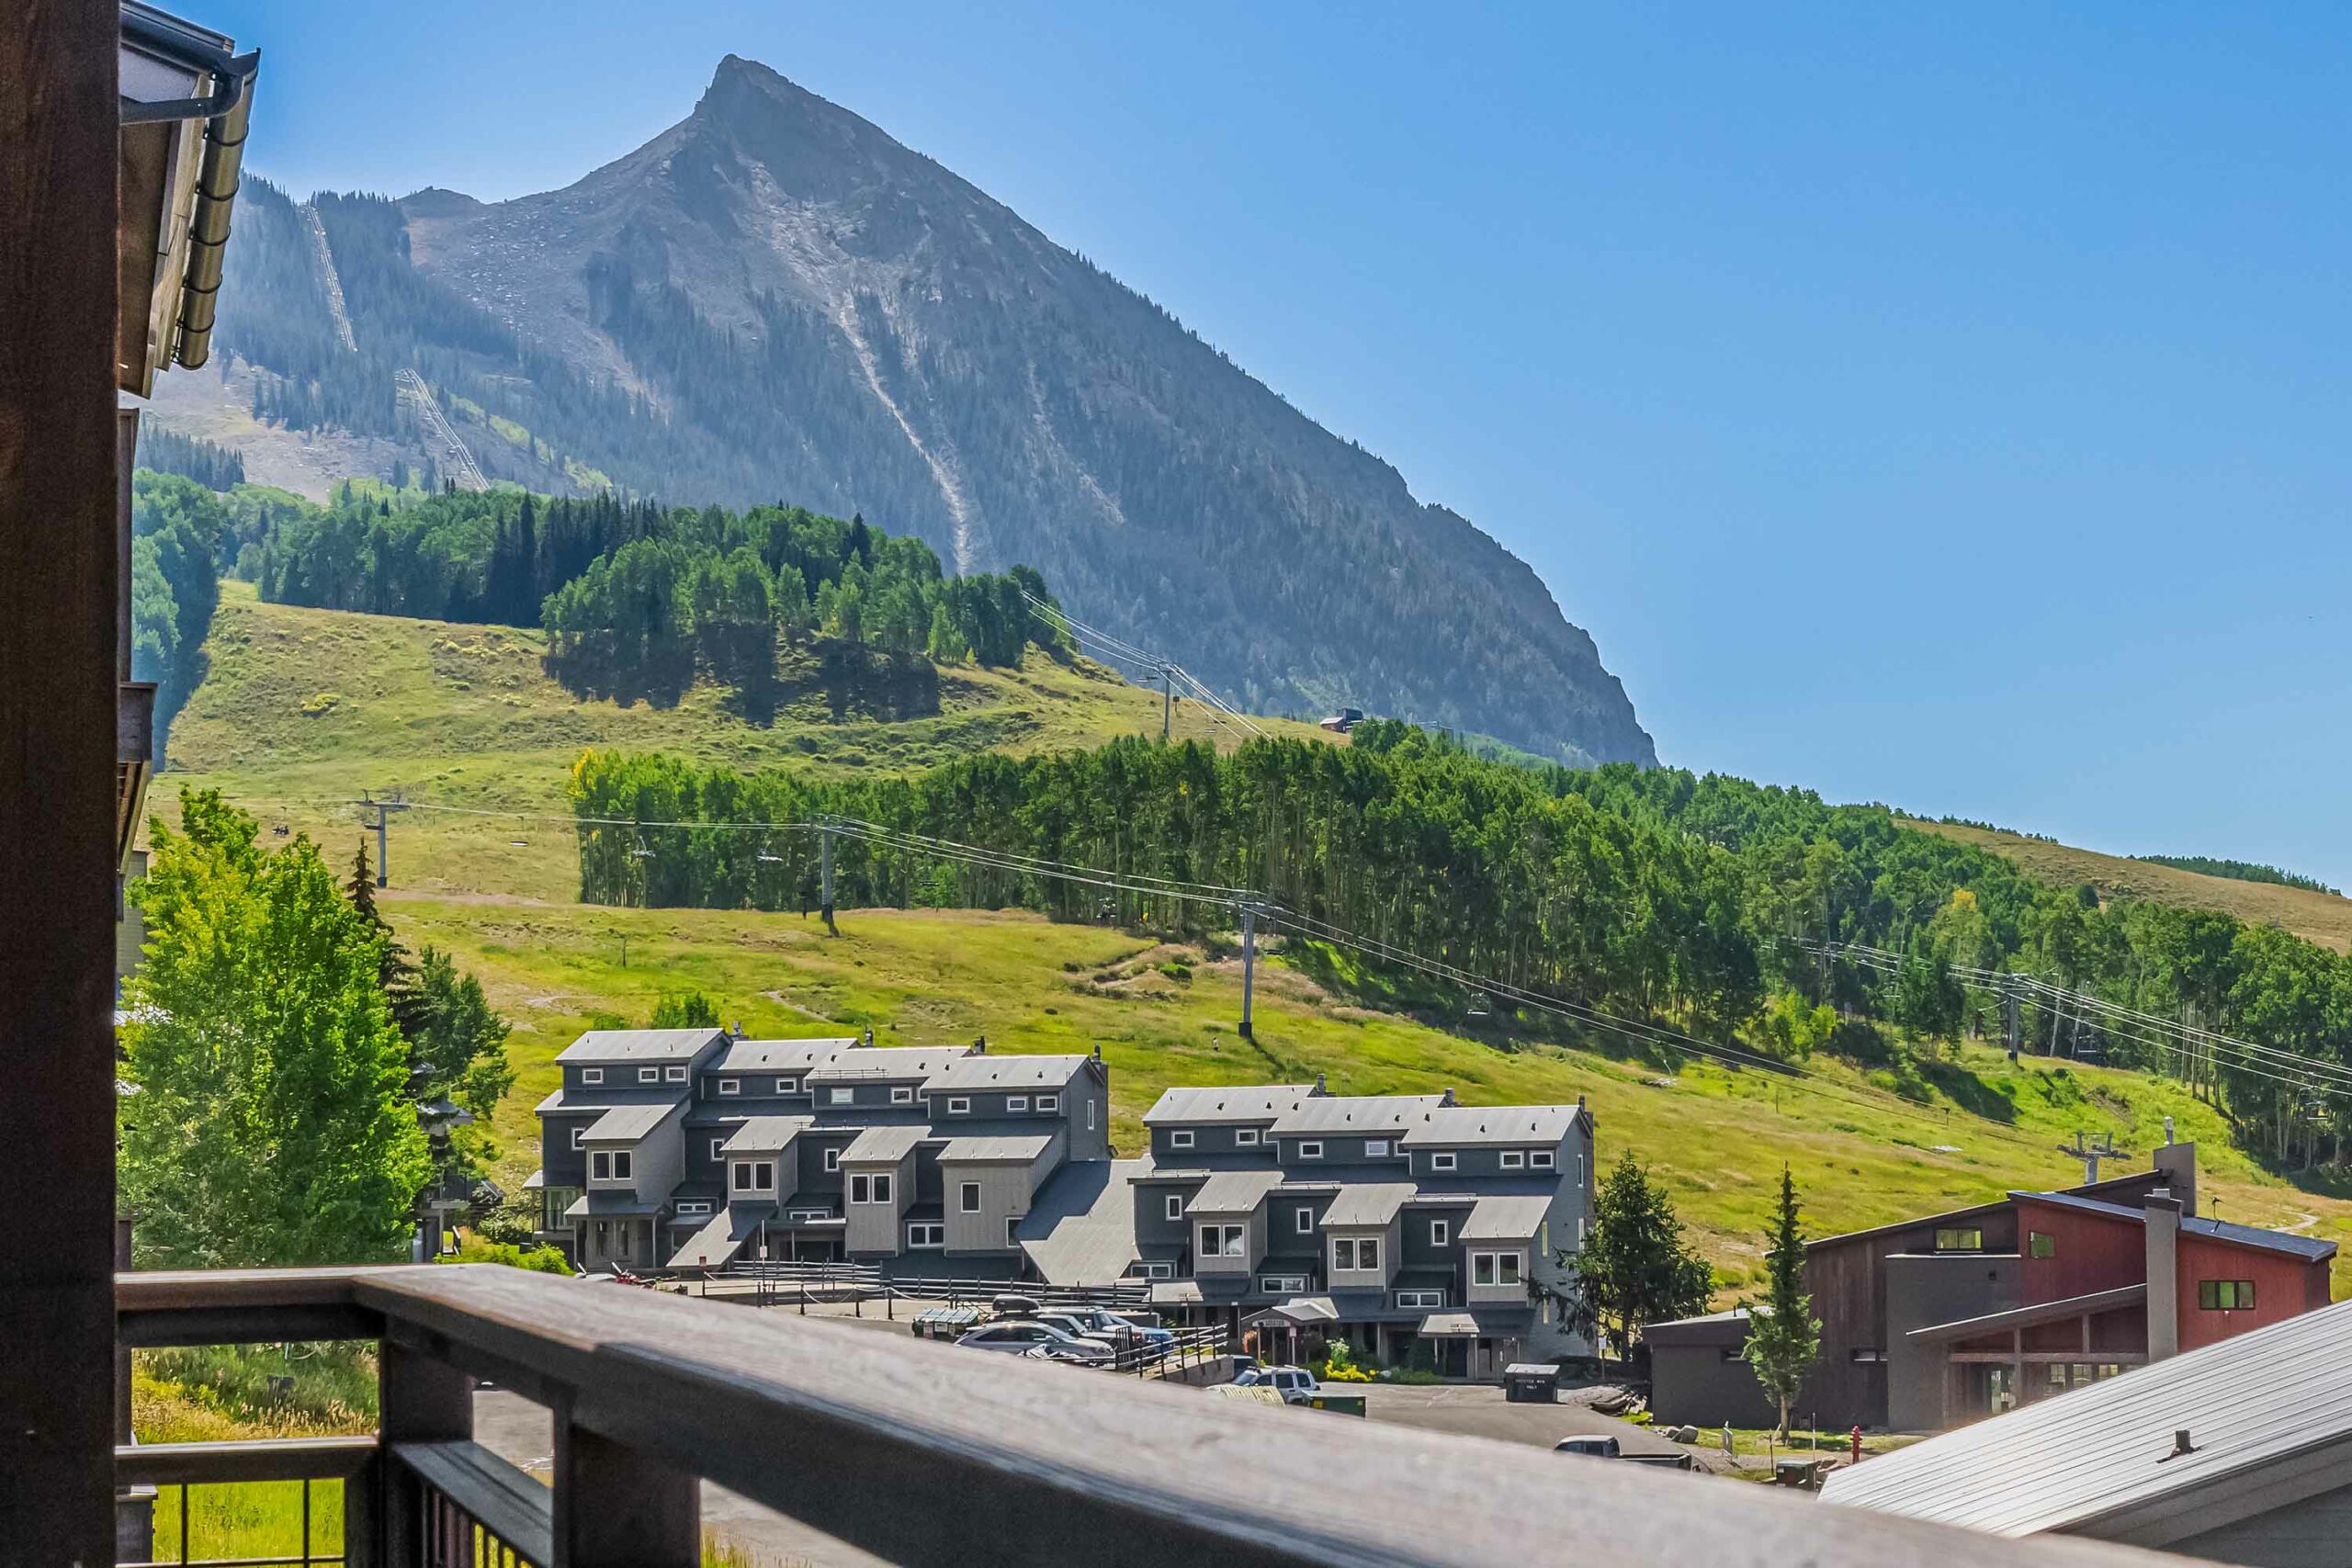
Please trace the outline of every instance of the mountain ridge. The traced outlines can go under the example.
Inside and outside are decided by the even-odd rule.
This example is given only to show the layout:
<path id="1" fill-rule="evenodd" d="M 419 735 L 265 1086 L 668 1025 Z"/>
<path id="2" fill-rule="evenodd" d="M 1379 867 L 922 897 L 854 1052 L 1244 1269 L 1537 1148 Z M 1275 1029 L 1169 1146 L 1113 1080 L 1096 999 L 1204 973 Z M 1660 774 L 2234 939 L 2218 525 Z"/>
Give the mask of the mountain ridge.
<path id="1" fill-rule="evenodd" d="M 356 362 L 254 318 L 275 303 L 307 319 L 322 284 L 270 235 L 282 195 L 259 187 L 247 262 L 276 281 L 242 303 L 235 246 L 223 346 L 262 371 L 253 400 L 265 423 L 390 437 L 437 461 L 407 406 L 377 389 L 372 378 L 406 366 L 424 378 L 491 477 L 572 491 L 604 479 L 674 502 L 788 501 L 919 534 L 962 570 L 1035 565 L 1080 615 L 1121 637 L 1168 653 L 1246 706 L 1294 712 L 1346 705 L 1487 734 L 1566 761 L 1657 760 L 1621 684 L 1534 570 L 1455 512 L 1419 501 L 1395 468 L 1324 428 L 1177 321 L 940 164 L 758 63 L 729 54 L 685 118 L 562 188 L 490 204 L 430 186 L 395 203 L 323 195 L 313 199 L 358 342 Z"/>

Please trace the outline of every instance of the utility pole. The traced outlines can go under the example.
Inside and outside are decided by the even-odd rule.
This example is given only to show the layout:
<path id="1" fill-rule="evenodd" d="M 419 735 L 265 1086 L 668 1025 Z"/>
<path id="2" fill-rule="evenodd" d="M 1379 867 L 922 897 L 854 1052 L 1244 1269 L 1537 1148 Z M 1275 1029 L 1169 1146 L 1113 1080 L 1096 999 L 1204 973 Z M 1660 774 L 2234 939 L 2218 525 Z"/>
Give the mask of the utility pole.
<path id="1" fill-rule="evenodd" d="M 1159 671 L 1163 685 L 1163 719 L 1162 739 L 1164 742 L 1170 739 L 1172 713 L 1172 666 L 1163 662 Z"/>
<path id="2" fill-rule="evenodd" d="M 2021 1019 L 2019 997 L 2013 982 L 2005 980 L 2002 987 L 2001 999 L 2007 1058 L 2014 1065 L 2018 1061 L 2021 1040 Z"/>
<path id="3" fill-rule="evenodd" d="M 1254 1038 L 1252 1013 L 1256 921 L 1260 908 L 1254 901 L 1244 901 L 1238 905 L 1242 929 L 1243 984 L 1239 1033 L 1244 1038 Z"/>
<path id="4" fill-rule="evenodd" d="M 372 826 L 378 839 L 378 851 L 376 862 L 376 886 L 379 888 L 388 886 L 388 824 L 390 812 L 408 809 L 407 804 L 396 798 L 382 802 L 363 795 L 362 801 L 354 803 L 365 812 L 374 812 L 373 823 L 363 820 L 363 828 Z"/>
<path id="5" fill-rule="evenodd" d="M 829 818 L 821 818 L 818 825 L 820 856 L 820 914 L 829 934 L 838 936 L 838 930 L 835 921 L 833 831 Z"/>

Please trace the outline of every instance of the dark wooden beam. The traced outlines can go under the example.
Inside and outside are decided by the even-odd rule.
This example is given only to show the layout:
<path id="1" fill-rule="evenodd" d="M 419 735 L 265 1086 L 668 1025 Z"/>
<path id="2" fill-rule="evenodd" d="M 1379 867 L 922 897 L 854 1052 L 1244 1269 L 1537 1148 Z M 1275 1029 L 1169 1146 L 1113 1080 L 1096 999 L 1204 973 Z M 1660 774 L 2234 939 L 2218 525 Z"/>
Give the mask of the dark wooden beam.
<path id="1" fill-rule="evenodd" d="M 111 1033 L 118 591 L 115 349 L 118 14 L 115 0 L 17 0 L 0 30 L 0 1075 L 6 1075 L 9 1153 L 16 1169 L 41 1173 L 40 1238 L 12 1249 L 0 1280 L 0 1517 L 8 1557 L 35 1563 L 113 1561 L 113 1393 L 114 1052 Z"/>

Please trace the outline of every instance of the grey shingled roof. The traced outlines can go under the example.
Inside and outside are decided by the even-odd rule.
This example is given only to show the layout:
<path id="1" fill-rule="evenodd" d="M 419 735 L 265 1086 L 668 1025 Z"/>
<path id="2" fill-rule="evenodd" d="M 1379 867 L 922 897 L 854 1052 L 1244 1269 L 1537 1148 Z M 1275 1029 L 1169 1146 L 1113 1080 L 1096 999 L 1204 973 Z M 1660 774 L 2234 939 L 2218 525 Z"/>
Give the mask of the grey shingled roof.
<path id="1" fill-rule="evenodd" d="M 718 1073 L 773 1072 L 798 1072 L 826 1062 L 857 1046 L 854 1037 L 841 1038 L 730 1041 L 707 1070 Z"/>
<path id="2" fill-rule="evenodd" d="M 2019 1408 L 1830 1474 L 1822 1496 L 1830 1503 L 1953 1524 L 2012 1538 L 2055 1530 L 2113 1536 L 2143 1517 L 2182 1508 L 2194 1492 L 2222 1495 L 2257 1483 L 2284 1489 L 2270 1506 L 2286 1506 L 2299 1483 L 2313 1493 L 2341 1483 L 2331 1466 L 2300 1477 L 2282 1461 L 2305 1450 L 2352 1438 L 2352 1303 L 2340 1303 Z M 2166 1539 L 2180 1539 L 2202 1528 L 2189 1510 Z M 2195 1451 L 2171 1458 L 2176 1430 L 2187 1429 Z"/>
<path id="3" fill-rule="evenodd" d="M 1582 1108 L 1575 1105 L 1544 1105 L 1541 1106 L 1444 1107 L 1432 1111 L 1428 1118 L 1406 1131 L 1401 1142 L 1408 1147 L 1456 1147 L 1504 1145 L 1555 1145 L 1567 1135 Z"/>
<path id="4" fill-rule="evenodd" d="M 1122 1279 L 1138 1255 L 1131 1179 L 1151 1169 L 1149 1158 L 1106 1161 L 1072 1161 L 1059 1168 L 1035 1195 L 1015 1235 L 1046 1283 L 1059 1285 L 1106 1285 Z"/>
<path id="5" fill-rule="evenodd" d="M 969 1046 L 863 1047 L 848 1051 L 807 1071 L 803 1082 L 813 1084 L 923 1080 L 944 1069 L 950 1063 L 969 1054 Z"/>
<path id="6" fill-rule="evenodd" d="M 758 1116 L 748 1119 L 728 1137 L 721 1148 L 722 1155 L 773 1153 L 781 1151 L 814 1124 L 810 1118 L 798 1116 Z"/>
<path id="7" fill-rule="evenodd" d="M 583 1136 L 589 1142 L 635 1141 L 645 1136 L 672 1116 L 683 1111 L 683 1102 L 651 1103 L 617 1106 L 606 1111 L 586 1128 Z"/>
<path id="8" fill-rule="evenodd" d="M 1181 1087 L 1167 1089 L 1142 1118 L 1146 1126 L 1217 1123 L 1269 1123 L 1315 1093 L 1313 1085 L 1279 1085 Z"/>
<path id="9" fill-rule="evenodd" d="M 1524 1240 L 1535 1235 L 1548 1216 L 1552 1200 L 1541 1195 L 1481 1196 L 1457 1235 L 1464 1242 Z"/>
<path id="10" fill-rule="evenodd" d="M 897 1163 L 933 1134 L 932 1128 L 921 1123 L 892 1124 L 865 1127 L 841 1153 L 840 1163 Z"/>
<path id="11" fill-rule="evenodd" d="M 1351 1182 L 1342 1185 L 1323 1213 L 1321 1223 L 1327 1228 L 1385 1226 L 1391 1222 L 1416 1190 L 1412 1183 Z"/>
<path id="12" fill-rule="evenodd" d="M 588 1031 L 558 1055 L 557 1061 L 563 1064 L 665 1063 L 688 1061 L 713 1042 L 724 1038 L 724 1032 L 714 1027 L 697 1029 Z"/>
<path id="13" fill-rule="evenodd" d="M 1275 1121 L 1272 1131 L 1278 1135 L 1353 1133 L 1366 1134 L 1398 1133 L 1425 1122 L 1430 1114 L 1445 1103 L 1442 1095 L 1344 1096 L 1308 1096 Z"/>
<path id="14" fill-rule="evenodd" d="M 927 1079 L 922 1087 L 925 1093 L 1060 1089 L 1085 1068 L 1091 1057 L 1082 1055 L 1001 1055 L 983 1054 L 967 1055 L 951 1063 Z"/>

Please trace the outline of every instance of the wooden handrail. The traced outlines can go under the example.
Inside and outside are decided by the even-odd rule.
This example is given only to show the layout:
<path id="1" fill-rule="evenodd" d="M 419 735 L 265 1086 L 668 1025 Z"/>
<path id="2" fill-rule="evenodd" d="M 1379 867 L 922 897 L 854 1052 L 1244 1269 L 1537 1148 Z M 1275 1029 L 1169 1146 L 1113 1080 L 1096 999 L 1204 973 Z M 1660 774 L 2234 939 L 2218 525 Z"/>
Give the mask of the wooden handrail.
<path id="1" fill-rule="evenodd" d="M 345 1478 L 357 1473 L 377 1457 L 380 1447 L 375 1435 L 362 1436 L 217 1441 L 152 1445 L 119 1445 L 114 1450 L 117 1485 L 206 1485 L 251 1482 Z"/>
<path id="2" fill-rule="evenodd" d="M 683 1473 L 701 1476 L 887 1559 L 906 1563 L 1235 1563 L 1489 1564 L 1522 1562 L 1811 1563 L 1822 1568 L 2124 1567 L 2159 1560 L 2093 1542 L 2007 1540 L 1631 1466 L 1577 1461 L 1531 1448 L 1204 1398 L 1193 1392 L 809 1319 L 483 1265 L 322 1271 L 318 1288 L 381 1318 L 390 1343 L 501 1381 L 555 1407 L 564 1427 Z M 249 1294 L 284 1303 L 285 1279 L 250 1285 L 234 1273 L 173 1277 L 122 1299 L 134 1318 L 142 1300 L 233 1306 Z"/>

